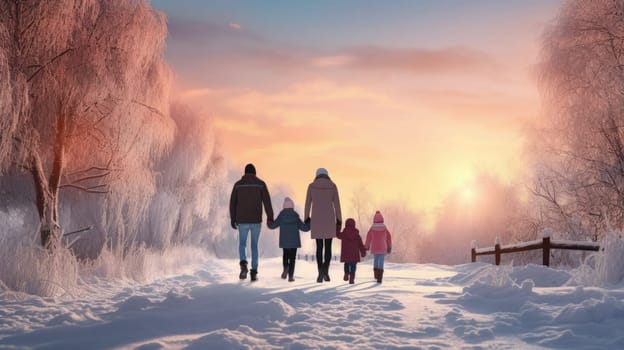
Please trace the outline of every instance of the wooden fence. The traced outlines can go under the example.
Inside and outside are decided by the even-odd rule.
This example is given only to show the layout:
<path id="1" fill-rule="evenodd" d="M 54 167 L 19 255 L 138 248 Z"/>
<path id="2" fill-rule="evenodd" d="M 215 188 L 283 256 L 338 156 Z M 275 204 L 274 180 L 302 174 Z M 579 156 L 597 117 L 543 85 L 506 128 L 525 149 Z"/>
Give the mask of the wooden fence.
<path id="1" fill-rule="evenodd" d="M 583 251 L 600 251 L 600 244 L 596 242 L 566 241 L 551 241 L 550 234 L 550 230 L 546 229 L 541 240 L 532 241 L 503 246 L 501 246 L 499 238 L 497 238 L 494 247 L 481 248 L 477 248 L 475 240 L 472 242 L 471 251 L 471 261 L 476 262 L 477 256 L 486 255 L 495 255 L 495 261 L 496 265 L 500 265 L 502 254 L 542 249 L 542 262 L 544 266 L 549 266 L 550 262 L 550 251 L 553 249 L 578 250 Z"/>
<path id="2" fill-rule="evenodd" d="M 316 255 L 314 254 L 297 254 L 297 260 L 314 261 L 316 261 Z M 331 260 L 336 261 L 340 260 L 338 259 L 340 258 L 336 255 L 333 255 L 331 259 Z"/>

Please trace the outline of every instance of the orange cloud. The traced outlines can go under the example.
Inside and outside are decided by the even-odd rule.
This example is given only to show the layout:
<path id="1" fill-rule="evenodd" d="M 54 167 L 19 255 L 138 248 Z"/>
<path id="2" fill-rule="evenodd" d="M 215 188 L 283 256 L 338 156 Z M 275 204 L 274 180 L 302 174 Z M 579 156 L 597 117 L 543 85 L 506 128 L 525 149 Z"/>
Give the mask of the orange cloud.
<path id="1" fill-rule="evenodd" d="M 450 47 L 441 49 L 413 48 L 391 48 L 372 46 L 348 49 L 337 55 L 319 57 L 314 61 L 318 67 L 333 67 L 337 66 L 348 68 L 365 69 L 369 70 L 404 71 L 417 74 L 464 73 L 481 73 L 486 70 L 500 70 L 499 66 L 492 57 L 481 51 L 463 47 Z"/>
<path id="2" fill-rule="evenodd" d="M 327 167 L 339 186 L 346 203 L 361 184 L 367 184 L 379 200 L 404 199 L 415 209 L 433 208 L 450 191 L 473 179 L 481 169 L 492 170 L 504 179 L 513 179 L 518 173 L 522 138 L 515 122 L 497 114 L 505 109 L 512 110 L 519 108 L 510 98 L 504 99 L 499 108 L 496 101 L 501 97 L 450 90 L 421 89 L 417 94 L 401 93 L 381 84 L 341 83 L 327 79 L 314 79 L 295 83 L 285 88 L 272 92 L 248 89 L 188 89 L 181 95 L 187 102 L 204 106 L 215 120 L 215 126 L 220 131 L 223 147 L 237 165 L 253 162 L 261 164 L 263 177 L 270 184 L 289 184 L 295 193 L 289 194 L 299 201 L 304 199 L 305 189 L 317 167 Z M 500 118 L 501 123 L 482 123 L 485 120 Z"/>

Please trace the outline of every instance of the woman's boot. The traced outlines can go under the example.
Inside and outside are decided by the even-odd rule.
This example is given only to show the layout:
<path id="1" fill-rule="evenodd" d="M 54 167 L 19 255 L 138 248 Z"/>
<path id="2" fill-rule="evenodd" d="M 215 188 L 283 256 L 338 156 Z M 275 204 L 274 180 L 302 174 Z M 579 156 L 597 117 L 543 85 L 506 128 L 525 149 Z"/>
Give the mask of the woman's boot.
<path id="1" fill-rule="evenodd" d="M 329 262 L 325 262 L 324 264 L 323 271 L 323 277 L 325 281 L 329 282 L 330 280 L 330 278 L 328 274 L 329 266 L 330 263 Z"/>
<path id="2" fill-rule="evenodd" d="M 286 279 L 288 274 L 288 267 L 286 266 L 284 266 L 283 271 L 281 275 L 282 280 L 283 279 Z"/>
<path id="3" fill-rule="evenodd" d="M 316 282 L 318 283 L 322 283 L 324 278 L 323 266 L 322 265 L 318 265 L 318 276 Z"/>

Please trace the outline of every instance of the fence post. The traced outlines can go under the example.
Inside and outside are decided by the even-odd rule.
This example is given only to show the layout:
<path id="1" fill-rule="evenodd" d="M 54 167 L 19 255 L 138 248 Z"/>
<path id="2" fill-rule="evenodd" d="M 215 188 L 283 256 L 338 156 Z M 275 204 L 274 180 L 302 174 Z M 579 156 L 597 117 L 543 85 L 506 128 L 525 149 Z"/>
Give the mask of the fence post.
<path id="1" fill-rule="evenodd" d="M 501 258 L 501 254 L 500 249 L 501 251 L 500 244 L 500 238 L 498 237 L 496 237 L 495 244 L 495 263 L 496 265 L 500 265 Z"/>
<path id="2" fill-rule="evenodd" d="M 543 234 L 543 265 L 549 267 L 550 249 L 550 239 L 551 231 L 548 229 L 544 229 Z"/>
<path id="3" fill-rule="evenodd" d="M 476 262 L 476 250 L 477 244 L 476 240 L 472 240 L 471 243 L 471 262 L 474 263 Z"/>

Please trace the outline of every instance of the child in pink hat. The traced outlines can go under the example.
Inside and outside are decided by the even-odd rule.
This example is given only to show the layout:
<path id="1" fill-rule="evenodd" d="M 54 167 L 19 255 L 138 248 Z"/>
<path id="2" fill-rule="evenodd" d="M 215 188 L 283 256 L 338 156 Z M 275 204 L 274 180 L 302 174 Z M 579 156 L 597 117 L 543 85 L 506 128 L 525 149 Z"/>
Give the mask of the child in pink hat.
<path id="1" fill-rule="evenodd" d="M 384 263 L 385 255 L 390 253 L 392 245 L 391 235 L 384 223 L 384 219 L 380 211 L 376 211 L 374 217 L 373 224 L 367 234 L 365 245 L 366 250 L 370 250 L 374 257 L 373 267 L 374 265 L 374 276 L 377 282 L 381 284 L 384 270 Z"/>

